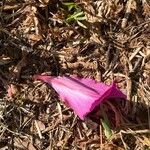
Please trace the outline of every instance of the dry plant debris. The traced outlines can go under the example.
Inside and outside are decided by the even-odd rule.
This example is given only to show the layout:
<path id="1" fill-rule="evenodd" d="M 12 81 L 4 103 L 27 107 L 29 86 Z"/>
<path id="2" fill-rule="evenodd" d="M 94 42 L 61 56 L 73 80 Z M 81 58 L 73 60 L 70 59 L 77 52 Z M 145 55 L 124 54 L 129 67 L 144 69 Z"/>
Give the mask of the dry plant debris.
<path id="1" fill-rule="evenodd" d="M 98 149 L 109 150 L 121 150 L 125 149 L 134 150 L 148 150 L 150 147 L 150 52 L 150 4 L 149 0 L 81 0 L 67 0 L 1 0 L 0 3 L 0 149 L 58 150 L 67 149 L 71 150 L 86 149 L 94 150 Z M 82 77 L 88 77 L 110 84 L 114 79 L 118 85 L 127 96 L 128 100 L 122 103 L 114 102 L 104 103 L 92 113 L 86 121 L 82 121 L 68 108 L 62 104 L 54 90 L 46 85 L 32 79 L 33 75 L 42 73 L 55 76 L 62 75 L 76 75 Z M 91 119 L 96 113 L 100 114 L 99 118 Z"/>

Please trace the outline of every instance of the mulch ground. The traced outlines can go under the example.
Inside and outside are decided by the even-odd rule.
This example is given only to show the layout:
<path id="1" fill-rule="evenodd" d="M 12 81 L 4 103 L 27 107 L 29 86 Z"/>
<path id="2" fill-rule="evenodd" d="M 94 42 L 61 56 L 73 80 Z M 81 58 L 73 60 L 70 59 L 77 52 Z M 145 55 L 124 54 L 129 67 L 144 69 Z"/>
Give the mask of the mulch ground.
<path id="1" fill-rule="evenodd" d="M 96 150 L 100 149 L 105 150 L 148 150 L 150 146 L 150 2 L 147 0 L 81 0 L 68 1 L 58 0 L 1 0 L 0 3 L 0 149 L 3 150 L 64 150 Z M 49 86 L 33 79 L 34 74 L 43 74 L 55 76 L 64 75 L 76 75 L 80 77 L 89 77 L 107 84 L 111 84 L 115 79 L 121 91 L 127 95 L 127 100 L 119 102 L 115 100 L 104 102 L 97 110 L 100 115 L 99 120 L 91 119 L 95 112 L 93 112 L 83 121 L 76 116 L 71 109 L 64 105 L 54 90 Z"/>

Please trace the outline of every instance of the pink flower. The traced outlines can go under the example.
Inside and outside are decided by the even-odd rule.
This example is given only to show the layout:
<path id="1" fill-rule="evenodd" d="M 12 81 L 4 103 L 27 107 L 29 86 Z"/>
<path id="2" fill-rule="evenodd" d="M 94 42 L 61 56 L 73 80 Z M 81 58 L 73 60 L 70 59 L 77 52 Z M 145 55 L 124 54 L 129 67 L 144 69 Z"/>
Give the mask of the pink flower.
<path id="1" fill-rule="evenodd" d="M 34 78 L 37 79 L 41 80 L 51 85 L 56 91 L 59 95 L 62 100 L 69 105 L 69 107 L 73 109 L 76 114 L 83 120 L 84 120 L 85 116 L 89 113 L 98 105 L 105 99 L 114 98 L 122 98 L 126 99 L 126 96 L 117 88 L 115 83 L 112 83 L 114 84 L 108 86 L 103 83 L 97 82 L 96 81 L 89 78 L 68 77 L 59 77 L 61 76 L 56 77 L 40 75 L 35 75 Z"/>

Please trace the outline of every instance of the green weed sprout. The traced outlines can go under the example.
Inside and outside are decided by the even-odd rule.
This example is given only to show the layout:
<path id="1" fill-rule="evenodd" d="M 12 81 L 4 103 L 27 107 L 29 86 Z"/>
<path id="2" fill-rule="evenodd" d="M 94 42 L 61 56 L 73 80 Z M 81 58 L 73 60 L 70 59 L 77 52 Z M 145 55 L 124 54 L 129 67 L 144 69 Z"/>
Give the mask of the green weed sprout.
<path id="1" fill-rule="evenodd" d="M 80 26 L 84 28 L 86 28 L 86 26 L 82 23 L 80 22 L 87 19 L 86 18 L 86 17 L 84 13 L 80 7 L 75 3 L 71 2 L 65 2 L 67 3 L 63 3 L 63 5 L 67 6 L 67 9 L 69 13 L 66 19 L 66 22 L 69 23 L 76 21 L 78 24 Z"/>

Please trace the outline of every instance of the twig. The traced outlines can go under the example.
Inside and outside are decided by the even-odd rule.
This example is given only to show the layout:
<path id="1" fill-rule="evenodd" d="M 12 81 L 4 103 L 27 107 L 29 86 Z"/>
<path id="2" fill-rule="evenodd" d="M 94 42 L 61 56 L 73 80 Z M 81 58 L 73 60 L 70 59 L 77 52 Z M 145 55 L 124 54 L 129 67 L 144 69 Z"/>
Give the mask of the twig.
<path id="1" fill-rule="evenodd" d="M 128 150 L 129 148 L 125 142 L 124 141 L 122 136 L 122 132 L 120 132 L 120 137 L 124 146 L 125 150 Z"/>
<path id="2" fill-rule="evenodd" d="M 148 129 L 144 129 L 146 130 L 138 130 L 134 131 L 130 130 L 127 131 L 121 130 L 120 133 L 129 134 L 135 135 L 138 134 L 149 134 L 150 132 L 150 130 Z"/>
<path id="3" fill-rule="evenodd" d="M 63 118 L 62 111 L 61 107 L 59 103 L 57 103 L 57 105 L 59 116 L 61 123 L 63 123 Z"/>
<path id="4" fill-rule="evenodd" d="M 142 47 L 138 47 L 135 51 L 134 54 L 133 52 L 129 59 L 130 62 L 139 52 L 140 51 L 142 50 Z"/>
<path id="5" fill-rule="evenodd" d="M 142 59 L 144 58 L 140 57 L 139 57 L 134 66 L 132 70 L 131 71 L 131 72 L 135 72 L 140 65 L 141 63 L 142 65 Z"/>
<path id="6" fill-rule="evenodd" d="M 40 129 L 36 120 L 35 121 L 35 125 L 40 139 L 43 139 Z"/>
<path id="7" fill-rule="evenodd" d="M 131 77 L 130 79 L 129 77 L 126 79 L 127 83 L 127 99 L 130 100 L 131 98 L 132 85 Z"/>
<path id="8" fill-rule="evenodd" d="M 5 5 L 0 7 L 0 10 L 8 10 L 17 9 L 21 7 L 26 5 L 27 4 L 17 3 L 19 4 L 11 5 Z"/>
<path id="9" fill-rule="evenodd" d="M 100 147 L 102 150 L 103 145 L 103 141 L 102 132 L 102 126 L 101 125 L 99 126 L 100 132 Z"/>
<path id="10" fill-rule="evenodd" d="M 128 0 L 130 1 L 127 1 L 127 7 L 125 15 L 122 21 L 122 23 L 121 27 L 124 28 L 126 27 L 129 16 L 131 12 L 131 8 L 132 0 Z"/>

